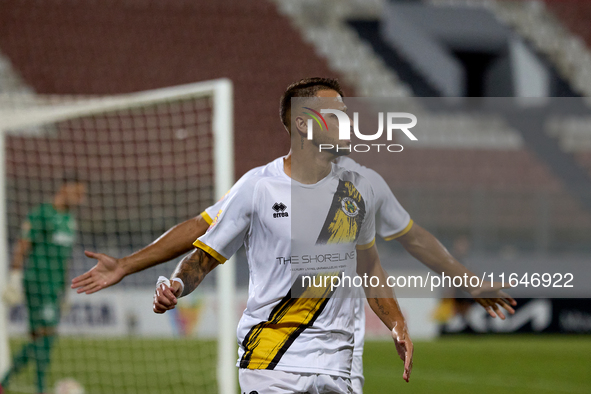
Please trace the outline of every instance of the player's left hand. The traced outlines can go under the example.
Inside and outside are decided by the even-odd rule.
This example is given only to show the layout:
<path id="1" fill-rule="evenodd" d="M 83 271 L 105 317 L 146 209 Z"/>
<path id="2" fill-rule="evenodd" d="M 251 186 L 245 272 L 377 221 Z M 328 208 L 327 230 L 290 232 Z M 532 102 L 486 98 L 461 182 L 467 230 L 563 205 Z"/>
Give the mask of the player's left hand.
<path id="1" fill-rule="evenodd" d="M 410 376 L 412 370 L 413 364 L 413 360 L 414 346 L 410 338 L 406 324 L 402 323 L 396 323 L 392 331 L 392 336 L 394 340 L 398 354 L 404 363 L 404 367 L 403 378 L 406 382 L 409 382 Z"/>
<path id="2" fill-rule="evenodd" d="M 153 311 L 158 314 L 162 314 L 169 310 L 174 309 L 178 301 L 178 297 L 182 294 L 182 285 L 176 281 L 171 281 L 164 277 L 159 277 L 154 296 L 153 307 Z"/>
<path id="3" fill-rule="evenodd" d="M 22 286 L 23 278 L 23 274 L 22 270 L 14 269 L 9 273 L 9 277 L 5 288 L 2 294 L 2 298 L 8 306 L 13 306 L 19 304 L 23 302 L 23 290 Z"/>
<path id="4" fill-rule="evenodd" d="M 506 317 L 502 311 L 501 307 L 511 314 L 515 314 L 515 310 L 511 307 L 517 305 L 516 300 L 511 297 L 501 289 L 512 287 L 508 284 L 504 285 L 499 282 L 493 282 L 491 287 L 491 283 L 483 283 L 482 286 L 468 290 L 473 299 L 481 305 L 488 313 L 492 318 L 500 317 L 503 321 Z"/>

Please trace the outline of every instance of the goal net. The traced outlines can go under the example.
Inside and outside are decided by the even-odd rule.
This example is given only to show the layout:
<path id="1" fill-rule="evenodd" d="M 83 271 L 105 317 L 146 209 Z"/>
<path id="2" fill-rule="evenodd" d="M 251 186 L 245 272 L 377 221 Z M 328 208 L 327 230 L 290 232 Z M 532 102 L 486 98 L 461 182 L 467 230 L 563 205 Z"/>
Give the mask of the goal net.
<path id="1" fill-rule="evenodd" d="M 223 195 L 233 184 L 232 84 L 227 79 L 109 97 L 0 96 L 1 184 L 5 186 L 0 193 L 0 290 L 4 289 L 15 246 L 21 238 L 28 238 L 31 245 L 25 268 L 26 285 L 22 302 L 0 305 L 0 374 L 4 375 L 15 362 L 23 364 L 21 370 L 10 376 L 8 393 L 33 393 L 37 391 L 39 358 L 45 356 L 28 334 L 32 327 L 48 316 L 47 303 L 60 304 L 51 311 L 59 316 L 58 334 L 50 347 L 45 383 L 47 392 L 122 393 L 230 393 L 236 391 L 235 308 L 233 303 L 234 269 L 231 261 L 217 268 L 193 294 L 180 300 L 176 309 L 163 315 L 153 314 L 152 299 L 156 280 L 159 275 L 169 276 L 178 260 L 157 266 L 125 278 L 120 284 L 91 295 L 79 295 L 69 288 L 70 279 L 93 267 L 95 260 L 84 257 L 84 249 L 122 257 L 147 245 L 172 226 L 197 215 Z M 54 208 L 54 197 L 66 178 L 74 176 L 86 186 L 86 200 L 66 214 Z M 68 249 L 58 235 L 60 226 L 70 229 L 75 241 Z M 66 283 L 64 299 L 56 296 Z"/>

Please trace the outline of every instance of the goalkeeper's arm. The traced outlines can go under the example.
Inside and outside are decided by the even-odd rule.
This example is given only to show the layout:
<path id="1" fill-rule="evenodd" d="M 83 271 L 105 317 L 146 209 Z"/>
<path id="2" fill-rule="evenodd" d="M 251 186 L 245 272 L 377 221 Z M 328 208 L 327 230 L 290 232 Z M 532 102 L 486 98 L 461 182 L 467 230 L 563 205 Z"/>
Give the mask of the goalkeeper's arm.
<path id="1" fill-rule="evenodd" d="M 20 303 L 22 300 L 22 284 L 24 263 L 30 251 L 31 243 L 29 239 L 25 238 L 21 238 L 17 242 L 15 246 L 9 275 L 7 284 L 1 296 L 8 305 L 14 305 Z"/>
<path id="2" fill-rule="evenodd" d="M 153 308 L 154 312 L 160 314 L 175 308 L 178 298 L 189 294 L 196 289 L 206 275 L 214 269 L 219 263 L 216 259 L 206 252 L 198 248 L 179 263 L 169 281 L 164 278 L 158 282 L 154 298 Z"/>
<path id="3" fill-rule="evenodd" d="M 31 243 L 29 239 L 21 238 L 23 239 L 18 240 L 15 247 L 11 264 L 11 270 L 16 270 L 23 271 L 24 263 L 30 251 Z"/>
<path id="4" fill-rule="evenodd" d="M 96 265 L 88 271 L 72 280 L 72 288 L 77 288 L 79 293 L 90 294 L 115 284 L 122 280 L 125 276 L 174 259 L 188 252 L 194 248 L 192 244 L 198 238 L 205 233 L 210 224 L 200 215 L 173 227 L 148 246 L 128 256 L 119 259 L 100 253 L 85 251 L 86 256 L 98 260 Z"/>

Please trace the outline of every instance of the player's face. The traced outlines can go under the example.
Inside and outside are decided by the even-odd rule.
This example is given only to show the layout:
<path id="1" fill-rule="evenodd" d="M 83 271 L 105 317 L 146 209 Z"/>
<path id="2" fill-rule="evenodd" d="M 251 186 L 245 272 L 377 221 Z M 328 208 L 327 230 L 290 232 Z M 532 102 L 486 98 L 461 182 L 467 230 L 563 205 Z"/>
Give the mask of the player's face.
<path id="1" fill-rule="evenodd" d="M 314 128 L 313 138 L 312 142 L 317 148 L 321 144 L 329 144 L 336 147 L 330 151 L 337 156 L 347 155 L 350 154 L 350 150 L 351 140 L 339 140 L 339 122 L 337 116 L 333 114 L 326 113 L 324 116 L 327 126 L 327 130 L 321 129 L 319 126 Z M 336 109 L 346 113 L 347 112 L 347 108 L 339 93 L 331 89 L 317 91 L 316 97 L 320 98 L 322 109 Z M 351 120 L 350 125 L 354 124 Z M 337 150 L 337 145 L 339 149 Z"/>
<path id="2" fill-rule="evenodd" d="M 83 203 L 85 199 L 86 195 L 86 186 L 82 183 L 68 183 L 63 186 L 63 190 L 65 197 L 67 205 L 71 207 L 77 206 Z"/>

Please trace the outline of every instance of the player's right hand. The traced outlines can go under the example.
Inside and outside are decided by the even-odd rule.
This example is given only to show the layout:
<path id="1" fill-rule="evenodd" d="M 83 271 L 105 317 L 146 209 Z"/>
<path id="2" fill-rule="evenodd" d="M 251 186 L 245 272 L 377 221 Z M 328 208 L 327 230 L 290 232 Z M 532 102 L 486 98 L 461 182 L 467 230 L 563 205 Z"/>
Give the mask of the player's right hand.
<path id="1" fill-rule="evenodd" d="M 157 286 L 155 292 L 153 304 L 153 311 L 158 314 L 162 314 L 169 310 L 174 309 L 182 292 L 181 284 L 176 281 L 172 281 L 172 282 L 165 278 L 161 277 L 158 281 Z"/>
<path id="2" fill-rule="evenodd" d="M 126 274 L 124 270 L 115 258 L 104 254 L 85 251 L 86 257 L 97 259 L 97 264 L 87 272 L 73 279 L 71 285 L 71 289 L 78 289 L 76 293 L 82 293 L 91 294 L 120 282 Z"/>

